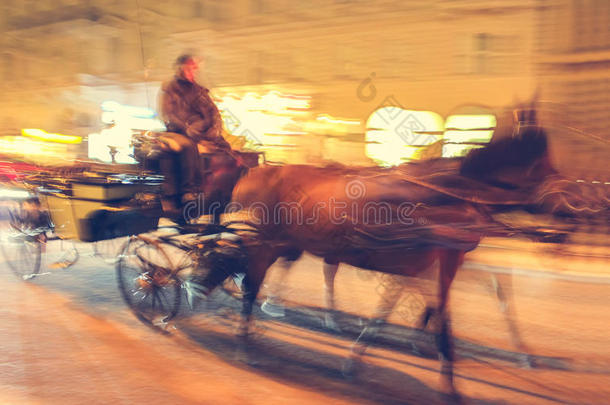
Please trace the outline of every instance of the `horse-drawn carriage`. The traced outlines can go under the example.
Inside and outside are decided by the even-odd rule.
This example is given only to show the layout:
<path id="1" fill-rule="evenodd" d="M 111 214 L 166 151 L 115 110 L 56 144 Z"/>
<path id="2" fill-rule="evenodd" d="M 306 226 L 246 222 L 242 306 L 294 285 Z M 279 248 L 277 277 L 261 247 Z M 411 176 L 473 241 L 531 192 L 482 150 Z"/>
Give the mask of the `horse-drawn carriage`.
<path id="1" fill-rule="evenodd" d="M 15 188 L 3 199 L 7 223 L 1 234 L 0 245 L 8 265 L 15 274 L 25 280 L 36 277 L 41 270 L 42 258 L 48 242 L 56 239 L 99 244 L 114 240 L 121 241 L 120 250 L 115 243 L 113 255 L 116 259 L 118 285 L 123 297 L 138 318 L 149 325 L 164 323 L 177 314 L 180 304 L 182 280 L 194 266 L 204 242 L 208 245 L 216 245 L 216 241 L 225 240 L 224 248 L 236 239 L 227 233 L 220 233 L 218 224 L 203 216 L 221 211 L 229 201 L 234 184 L 249 168 L 257 165 L 261 154 L 257 152 L 230 151 L 230 157 L 225 151 L 199 150 L 204 169 L 201 207 L 179 213 L 190 217 L 178 224 L 168 220 L 164 226 L 159 227 L 160 218 L 175 218 L 176 212 L 165 212 L 162 205 L 165 194 L 164 176 L 159 173 L 159 160 L 170 159 L 158 140 L 159 134 L 147 134 L 135 143 L 135 154 L 140 163 L 138 167 L 82 161 L 71 166 L 44 170 L 25 178 L 19 189 Z M 78 258 L 77 254 L 70 260 L 64 261 L 62 267 L 72 265 Z M 159 232 L 154 238 L 144 235 L 152 232 Z M 236 164 L 236 156 L 240 161 L 241 165 Z M 190 264 L 185 266 L 186 258 Z"/>
<path id="2" fill-rule="evenodd" d="M 176 231 L 151 235 L 141 234 L 156 229 L 161 211 L 158 198 L 149 198 L 159 183 L 145 176 L 123 177 L 112 186 L 107 176 L 99 185 L 72 179 L 65 181 L 70 187 L 49 191 L 47 187 L 33 188 L 35 195 L 25 200 L 12 219 L 12 227 L 25 247 L 42 245 L 50 232 L 72 238 L 93 241 L 113 236 L 132 235 L 121 250 L 117 264 L 118 283 L 123 298 L 139 319 L 150 325 L 162 327 L 179 312 L 182 286 L 195 281 L 204 296 L 239 269 L 244 270 L 243 312 L 245 324 L 241 331 L 245 340 L 254 301 L 268 269 L 277 258 L 298 251 L 309 251 L 331 264 L 346 263 L 358 267 L 390 274 L 416 276 L 434 262 L 439 262 L 439 306 L 424 313 L 424 326 L 433 311 L 441 318 L 437 343 L 443 362 L 443 372 L 452 389 L 454 355 L 447 311 L 448 291 L 466 252 L 475 248 L 484 236 L 496 233 L 511 235 L 518 233 L 539 237 L 548 236 L 543 232 L 514 229 L 493 219 L 495 213 L 521 208 L 545 209 L 548 197 L 557 195 L 547 191 L 558 175 L 549 162 L 546 133 L 532 126 L 516 136 L 503 138 L 462 158 L 449 161 L 437 160 L 390 169 L 367 168 L 287 166 L 257 168 L 239 180 L 244 171 L 236 166 L 237 173 L 225 172 L 216 183 L 214 167 L 210 171 L 210 184 L 224 185 L 220 197 L 230 196 L 244 208 L 260 208 L 253 211 L 257 226 L 255 238 L 243 238 L 228 228 L 195 223 L 171 227 Z M 353 349 L 352 361 L 360 355 L 388 315 L 387 311 L 363 331 Z M 96 219 L 122 214 L 127 218 L 134 212 L 139 219 L 118 221 L 111 236 Z M 385 208 L 390 217 L 367 221 L 371 206 Z M 301 219 L 291 217 L 285 207 L 298 207 Z M 27 204 L 50 215 L 28 215 Z M 333 200 L 341 213 L 326 204 Z M 393 301 L 385 304 L 391 309 L 397 302 Z M 280 206 L 284 211 L 268 212 Z M 555 204 L 551 212 L 562 208 Z"/>

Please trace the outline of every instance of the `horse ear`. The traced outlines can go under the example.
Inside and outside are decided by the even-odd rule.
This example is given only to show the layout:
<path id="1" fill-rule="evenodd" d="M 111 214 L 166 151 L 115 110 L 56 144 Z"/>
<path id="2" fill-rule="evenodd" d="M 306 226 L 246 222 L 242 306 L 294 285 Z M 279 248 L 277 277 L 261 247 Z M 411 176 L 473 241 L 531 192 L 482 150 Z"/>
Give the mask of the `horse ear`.
<path id="1" fill-rule="evenodd" d="M 530 108 L 529 119 L 532 124 L 538 124 L 537 109 L 538 103 L 540 99 L 540 87 L 541 86 L 537 85 L 534 93 L 530 102 Z"/>
<path id="2" fill-rule="evenodd" d="M 517 125 L 521 120 L 520 114 L 523 109 L 523 104 L 518 97 L 517 94 L 513 94 L 512 109 L 511 107 L 512 112 L 513 126 Z"/>

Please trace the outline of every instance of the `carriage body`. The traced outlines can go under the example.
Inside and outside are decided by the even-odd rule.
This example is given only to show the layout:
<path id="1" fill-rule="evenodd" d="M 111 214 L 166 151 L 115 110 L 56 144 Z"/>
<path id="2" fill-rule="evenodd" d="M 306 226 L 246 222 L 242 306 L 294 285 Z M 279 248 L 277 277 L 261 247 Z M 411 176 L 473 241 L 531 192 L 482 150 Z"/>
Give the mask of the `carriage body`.
<path id="1" fill-rule="evenodd" d="M 61 190 L 43 187 L 37 189 L 41 205 L 49 214 L 55 233 L 59 238 L 75 240 L 86 242 L 93 242 L 141 233 L 156 229 L 159 219 L 162 214 L 158 200 L 154 198 L 161 184 L 155 179 L 134 176 L 126 178 L 119 180 L 114 180 L 108 177 L 83 177 L 66 180 L 66 186 Z"/>
<path id="2" fill-rule="evenodd" d="M 191 233 L 199 242 L 201 235 L 218 232 L 218 228 L 206 224 L 168 225 L 175 230 L 170 237 L 162 240 L 167 231 L 155 235 L 161 217 L 172 217 L 161 208 L 168 180 L 159 173 L 158 159 L 163 158 L 163 153 L 142 153 L 143 149 L 136 147 L 135 152 L 139 165 L 102 164 L 91 161 L 82 162 L 66 167 L 42 170 L 25 178 L 11 203 L 5 231 L 0 232 L 0 247 L 12 271 L 25 281 L 39 275 L 47 241 L 57 239 L 93 243 L 94 254 L 115 264 L 119 289 L 126 303 L 138 319 L 158 330 L 157 321 L 164 325 L 177 314 L 180 306 L 181 291 L 185 276 L 198 264 L 200 250 L 209 251 L 198 243 L 183 245 L 179 238 Z M 208 206 L 222 208 L 229 203 L 235 182 L 250 168 L 257 166 L 263 156 L 258 152 L 231 152 L 231 156 L 224 152 L 211 149 L 199 150 L 202 161 L 204 184 L 202 191 Z M 51 268 L 66 268 L 77 262 L 79 256 L 77 248 L 63 250 L 61 259 L 51 264 Z M 183 267 L 181 259 L 194 259 L 191 266 Z M 243 165 L 237 165 L 234 156 L 238 156 Z M 166 298 L 162 306 L 158 300 L 161 295 Z M 202 210 L 196 216 L 207 215 Z"/>

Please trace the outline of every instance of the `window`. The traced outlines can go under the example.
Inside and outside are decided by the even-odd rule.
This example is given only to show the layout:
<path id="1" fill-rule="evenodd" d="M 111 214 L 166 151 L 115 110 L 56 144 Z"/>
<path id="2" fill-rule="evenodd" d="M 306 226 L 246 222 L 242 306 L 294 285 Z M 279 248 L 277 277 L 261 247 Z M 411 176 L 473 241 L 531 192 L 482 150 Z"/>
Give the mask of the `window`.
<path id="1" fill-rule="evenodd" d="M 443 135 L 442 157 L 450 157 L 463 156 L 468 153 L 471 149 L 479 148 L 490 142 L 497 124 L 496 117 L 492 114 L 482 111 L 478 114 L 474 113 L 454 114 L 447 117 L 445 124 L 445 131 Z"/>
<path id="2" fill-rule="evenodd" d="M 577 51 L 586 51 L 607 48 L 610 46 L 610 3 L 605 0 L 591 0 L 587 1 L 574 3 L 572 24 L 573 28 L 573 35 L 572 39 L 573 49 Z"/>
<path id="3" fill-rule="evenodd" d="M 479 75 L 502 74 L 509 74 L 518 73 L 518 69 L 522 69 L 524 67 L 522 63 L 514 63 L 515 59 L 519 56 L 519 37 L 511 35 L 495 35 L 487 33 L 476 33 L 456 38 L 454 56 L 454 74 L 465 75 L 475 74 Z"/>
<path id="4" fill-rule="evenodd" d="M 249 0 L 250 2 L 250 12 L 253 14 L 260 14 L 265 12 L 265 3 L 264 5 L 265 0 Z"/>
<path id="5" fill-rule="evenodd" d="M 204 16 L 204 5 L 202 1 L 200 0 L 193 0 L 192 8 L 193 16 L 194 17 L 199 18 Z"/>

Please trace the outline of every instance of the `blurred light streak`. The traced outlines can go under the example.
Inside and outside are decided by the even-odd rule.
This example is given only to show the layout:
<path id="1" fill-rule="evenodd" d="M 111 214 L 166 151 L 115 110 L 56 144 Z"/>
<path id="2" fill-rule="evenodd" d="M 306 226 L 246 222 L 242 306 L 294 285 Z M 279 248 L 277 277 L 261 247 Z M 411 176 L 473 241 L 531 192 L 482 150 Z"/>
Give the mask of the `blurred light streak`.
<path id="1" fill-rule="evenodd" d="M 497 118 L 492 114 L 455 114 L 447 117 L 445 125 L 445 131 L 443 137 L 442 157 L 456 157 L 465 156 L 470 150 L 479 148 L 490 142 L 493 136 L 494 130 L 497 124 Z"/>
<path id="2" fill-rule="evenodd" d="M 3 154 L 21 157 L 30 161 L 34 158 L 36 158 L 38 164 L 44 160 L 49 159 L 64 159 L 69 153 L 68 148 L 68 144 L 52 142 L 45 142 L 34 138 L 18 136 L 7 136 L 3 137 L 0 137 L 0 148 Z"/>
<path id="3" fill-rule="evenodd" d="M 104 111 L 102 114 L 101 121 L 106 124 L 119 124 L 131 128 L 131 129 L 155 131 L 163 131 L 166 129 L 164 124 L 158 118 L 147 118 L 132 116 L 124 112 Z"/>
<path id="4" fill-rule="evenodd" d="M 124 125 L 116 125 L 112 127 L 104 129 L 99 133 L 93 133 L 88 136 L 88 158 L 95 159 L 109 163 L 113 161 L 110 152 L 112 148 L 116 148 L 115 162 L 118 163 L 132 164 L 136 162 L 132 156 L 134 151 L 132 143 L 132 129 Z"/>
<path id="5" fill-rule="evenodd" d="M 42 141 L 51 142 L 71 144 L 80 144 L 82 141 L 82 137 L 73 135 L 67 135 L 55 133 L 48 133 L 41 129 L 30 128 L 26 128 L 21 130 L 22 135 L 28 137 L 37 139 Z"/>
<path id="6" fill-rule="evenodd" d="M 0 189 L 0 199 L 26 199 L 30 197 L 30 193 L 28 191 L 15 189 L 1 188 Z"/>
<path id="7" fill-rule="evenodd" d="M 497 121 L 495 116 L 491 114 L 482 114 L 478 115 L 464 114 L 454 114 L 446 118 L 445 127 L 448 130 L 454 129 L 461 130 L 486 129 L 495 128 L 497 124 Z"/>
<path id="8" fill-rule="evenodd" d="M 387 106 L 374 111 L 367 121 L 365 139 L 366 143 L 365 152 L 367 156 L 383 166 L 393 166 L 418 158 L 424 148 L 435 143 L 441 139 L 440 133 L 444 131 L 444 120 L 439 114 L 431 111 L 424 111 L 408 110 L 394 106 Z"/>
<path id="9" fill-rule="evenodd" d="M 333 124 L 354 125 L 360 125 L 361 121 L 360 120 L 356 120 L 342 119 L 335 118 L 327 114 L 321 114 L 317 116 L 316 120 L 325 122 Z"/>
<path id="10" fill-rule="evenodd" d="M 271 138 L 277 136 L 307 135 L 303 125 L 299 125 L 298 121 L 303 121 L 303 117 L 310 113 L 310 97 L 286 94 L 273 90 L 263 94 L 248 92 L 242 96 L 232 93 L 219 97 L 217 103 L 223 119 L 225 128 L 231 135 L 242 136 L 249 142 L 245 146 L 267 146 L 271 143 L 277 145 L 277 138 Z"/>
<path id="11" fill-rule="evenodd" d="M 483 147 L 483 145 L 465 144 L 461 144 L 447 143 L 442 146 L 442 157 L 458 157 L 465 156 L 470 150 Z"/>
<path id="12" fill-rule="evenodd" d="M 491 141 L 494 131 L 492 130 L 446 130 L 443 136 L 443 141 L 450 143 L 487 143 Z"/>
<path id="13" fill-rule="evenodd" d="M 124 114 L 128 116 L 140 118 L 153 118 L 157 115 L 154 110 L 144 107 L 133 106 L 127 105 L 123 105 L 115 101 L 105 101 L 101 103 L 101 109 L 106 112 L 112 112 Z"/>

